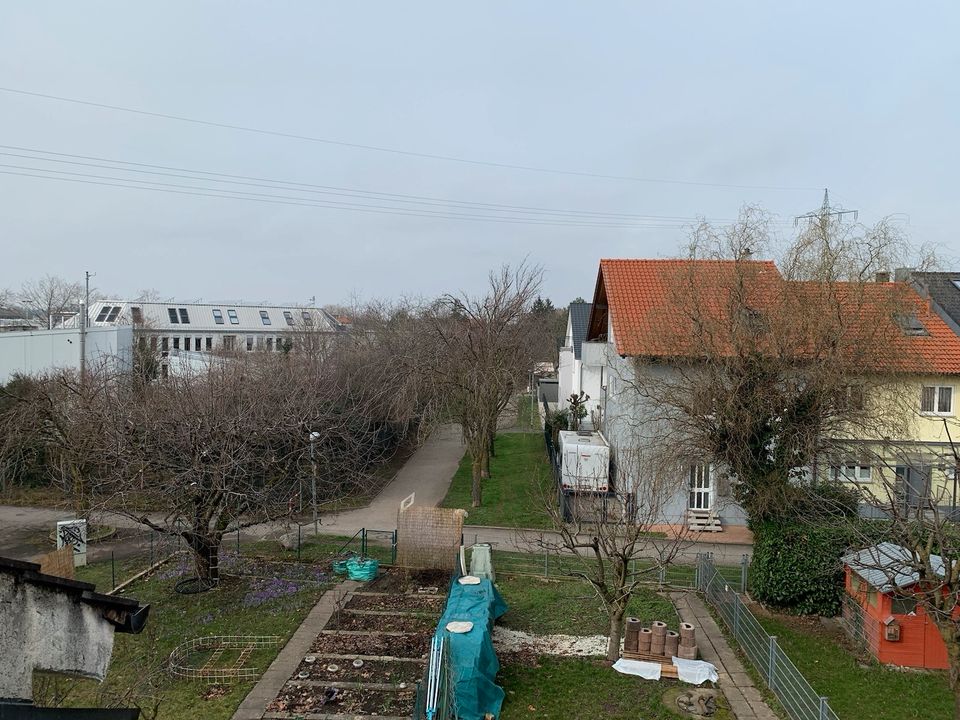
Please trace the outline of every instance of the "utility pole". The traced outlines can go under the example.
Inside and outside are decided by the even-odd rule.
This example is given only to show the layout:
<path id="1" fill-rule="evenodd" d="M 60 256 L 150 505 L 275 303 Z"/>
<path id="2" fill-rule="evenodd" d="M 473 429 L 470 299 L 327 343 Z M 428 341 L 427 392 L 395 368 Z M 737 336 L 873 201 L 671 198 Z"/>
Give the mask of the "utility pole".
<path id="1" fill-rule="evenodd" d="M 848 215 L 852 215 L 854 220 L 858 219 L 858 210 L 845 210 L 841 208 L 834 208 L 830 205 L 828 189 L 825 189 L 822 206 L 818 210 L 809 212 L 794 218 L 794 223 L 795 227 L 799 225 L 801 221 L 816 222 L 825 228 L 831 217 L 837 218 L 837 220 L 842 221 L 844 216 Z"/>
<path id="2" fill-rule="evenodd" d="M 90 278 L 96 274 L 86 271 L 85 274 L 85 297 L 81 307 L 80 320 L 80 378 L 82 383 L 85 379 L 86 375 L 86 340 L 88 321 L 89 306 L 90 286 Z"/>

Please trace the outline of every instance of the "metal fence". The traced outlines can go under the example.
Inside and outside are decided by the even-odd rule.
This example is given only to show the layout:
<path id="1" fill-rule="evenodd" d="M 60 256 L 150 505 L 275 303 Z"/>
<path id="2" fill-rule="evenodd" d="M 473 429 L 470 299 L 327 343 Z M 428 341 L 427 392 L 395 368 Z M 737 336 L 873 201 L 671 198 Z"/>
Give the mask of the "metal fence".
<path id="1" fill-rule="evenodd" d="M 456 695 L 450 661 L 449 648 L 443 633 L 439 632 L 432 637 L 429 655 L 429 661 L 422 681 L 418 683 L 415 706 L 412 716 L 413 720 L 452 720 L 457 717 Z"/>
<path id="2" fill-rule="evenodd" d="M 867 652 L 876 657 L 878 653 L 881 639 L 881 625 L 878 620 L 868 615 L 856 599 L 844 593 L 842 612 L 839 623 L 859 649 Z"/>
<path id="3" fill-rule="evenodd" d="M 570 578 L 588 568 L 592 558 L 567 553 L 559 554 L 551 551 L 531 552 L 521 552 L 498 549 L 498 542 L 485 540 L 482 534 L 470 532 L 467 527 L 464 534 L 468 568 L 472 544 L 483 543 L 491 544 L 491 555 L 495 571 L 504 574 L 529 575 L 559 579 Z M 630 570 L 634 574 L 646 573 L 650 583 L 682 589 L 700 589 L 699 575 L 700 567 L 699 562 L 685 563 L 674 562 L 665 564 L 659 563 L 655 557 L 633 559 Z M 748 588 L 750 559 L 745 553 L 738 564 L 714 566 L 715 570 L 727 584 L 738 592 L 746 592 Z"/>
<path id="4" fill-rule="evenodd" d="M 710 555 L 700 555 L 698 559 L 698 575 L 701 590 L 727 626 L 744 653 L 776 696 L 792 720 L 838 720 L 838 716 L 829 705 L 828 698 L 817 693 L 778 644 L 776 636 L 769 635 L 742 600 L 736 587 L 730 584 L 713 564 Z"/>

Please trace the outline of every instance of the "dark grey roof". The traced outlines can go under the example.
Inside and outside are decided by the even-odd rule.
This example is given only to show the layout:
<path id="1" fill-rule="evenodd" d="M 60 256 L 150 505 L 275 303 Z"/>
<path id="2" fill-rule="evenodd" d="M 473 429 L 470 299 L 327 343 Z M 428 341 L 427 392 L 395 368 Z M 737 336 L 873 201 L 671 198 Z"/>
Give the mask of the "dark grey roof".
<path id="1" fill-rule="evenodd" d="M 913 272 L 911 278 L 914 282 L 935 304 L 935 308 L 938 312 L 954 331 L 960 334 L 960 288 L 956 283 L 960 283 L 960 272 Z"/>
<path id="2" fill-rule="evenodd" d="M 909 550 L 893 543 L 884 542 L 844 556 L 842 561 L 872 586 L 877 588 L 882 592 L 887 592 L 896 588 L 903 588 L 911 586 L 919 580 L 919 576 L 913 567 L 913 557 Z M 930 560 L 934 572 L 943 575 L 944 569 L 942 558 L 937 555 L 931 555 Z"/>
<path id="3" fill-rule="evenodd" d="M 572 340 L 574 351 L 574 355 L 576 359 L 581 359 L 581 355 L 582 343 L 586 337 L 592 304 L 584 302 L 574 302 L 569 305 L 569 313 L 572 331 Z"/>

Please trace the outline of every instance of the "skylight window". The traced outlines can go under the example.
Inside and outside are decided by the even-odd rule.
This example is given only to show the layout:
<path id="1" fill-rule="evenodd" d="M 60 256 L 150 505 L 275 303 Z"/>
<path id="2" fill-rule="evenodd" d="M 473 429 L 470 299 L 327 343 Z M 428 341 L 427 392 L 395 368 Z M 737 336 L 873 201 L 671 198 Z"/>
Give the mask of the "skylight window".
<path id="1" fill-rule="evenodd" d="M 914 312 L 899 315 L 895 318 L 905 335 L 912 336 L 923 336 L 928 335 L 926 328 Z"/>
<path id="2" fill-rule="evenodd" d="M 179 308 L 179 312 L 180 322 L 183 324 L 189 324 L 190 322 L 188 312 L 186 308 Z"/>
<path id="3" fill-rule="evenodd" d="M 213 317 L 216 324 L 224 324 L 224 319 L 223 315 L 222 310 L 216 308 L 212 310 Z"/>
<path id="4" fill-rule="evenodd" d="M 121 306 L 113 306 L 110 310 L 109 314 L 107 317 L 106 322 L 110 323 L 115 322 L 121 310 Z"/>
<path id="5" fill-rule="evenodd" d="M 103 306 L 100 311 L 95 320 L 95 322 L 104 322 L 106 319 L 111 309 L 111 306 Z"/>
<path id="6" fill-rule="evenodd" d="M 239 324 L 239 319 L 237 313 L 235 309 L 228 309 L 227 313 L 231 324 Z"/>
<path id="7" fill-rule="evenodd" d="M 179 324 L 179 320 L 176 308 L 168 308 L 168 312 L 169 322 L 173 324 Z"/>
<path id="8" fill-rule="evenodd" d="M 292 326 L 294 325 L 294 319 L 292 313 L 289 311 L 283 311 L 283 315 L 287 323 L 287 325 Z"/>
<path id="9" fill-rule="evenodd" d="M 302 317 L 305 325 L 313 325 L 313 317 L 308 311 L 304 310 L 302 313 Z"/>
<path id="10" fill-rule="evenodd" d="M 263 325 L 268 326 L 272 324 L 267 310 L 261 310 L 259 313 Z"/>
<path id="11" fill-rule="evenodd" d="M 955 279 L 951 280 L 952 284 L 959 290 L 960 290 L 960 279 Z"/>

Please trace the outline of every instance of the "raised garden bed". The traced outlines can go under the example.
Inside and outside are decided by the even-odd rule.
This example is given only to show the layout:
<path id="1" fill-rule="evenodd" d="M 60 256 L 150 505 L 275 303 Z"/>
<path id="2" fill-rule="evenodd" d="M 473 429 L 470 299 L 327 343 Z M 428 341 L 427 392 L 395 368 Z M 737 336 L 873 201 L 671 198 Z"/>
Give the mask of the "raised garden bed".
<path id="1" fill-rule="evenodd" d="M 393 568 L 381 574 L 376 578 L 365 585 L 363 590 L 384 593 L 405 593 L 418 594 L 418 590 L 425 588 L 436 588 L 439 594 L 446 594 L 451 578 L 450 571 L 426 570 L 406 570 L 399 568 Z"/>
<path id="2" fill-rule="evenodd" d="M 347 609 L 378 611 L 393 611 L 434 613 L 438 616 L 442 612 L 446 599 L 445 595 L 414 595 L 390 593 L 386 594 L 379 594 L 355 593 L 346 605 Z"/>
<path id="3" fill-rule="evenodd" d="M 356 656 L 336 657 L 318 657 L 312 663 L 302 662 L 294 676 L 295 680 L 306 679 L 331 683 L 344 682 L 384 683 L 393 684 L 406 683 L 411 686 L 423 678 L 426 663 L 419 660 L 382 660 L 364 659 L 362 667 L 354 668 L 352 662 Z M 307 678 L 300 678 L 301 673 L 307 673 Z"/>
<path id="4" fill-rule="evenodd" d="M 409 716 L 413 709 L 416 691 L 414 687 L 403 690 L 377 690 L 368 688 L 356 689 L 340 689 L 336 700 L 327 703 L 323 703 L 325 686 L 302 683 L 291 681 L 286 684 L 276 698 L 267 708 L 267 713 L 289 713 L 293 715 L 307 713 L 333 715 L 360 715 Z"/>
<path id="5" fill-rule="evenodd" d="M 428 616 L 393 614 L 359 614 L 348 612 L 340 612 L 332 617 L 325 629 L 332 630 L 364 631 L 379 632 L 417 632 L 431 630 L 436 627 L 438 615 Z"/>
<path id="6" fill-rule="evenodd" d="M 433 633 L 432 629 L 419 632 L 398 634 L 349 634 L 321 633 L 315 641 L 311 649 L 311 654 L 334 654 L 423 658 L 429 654 L 430 639 Z"/>

